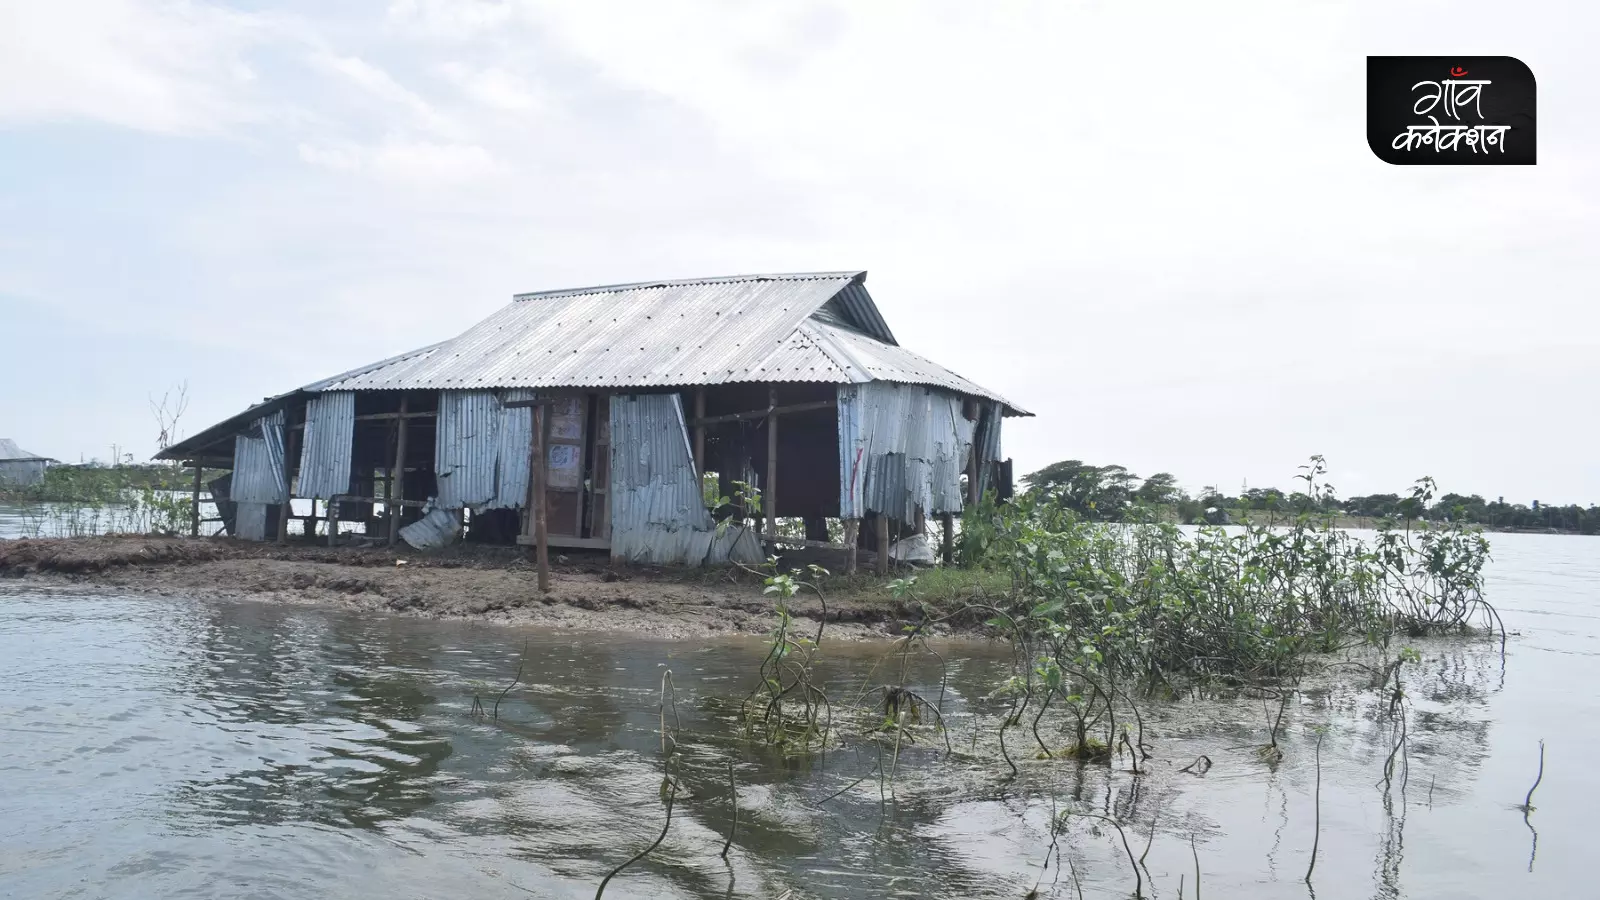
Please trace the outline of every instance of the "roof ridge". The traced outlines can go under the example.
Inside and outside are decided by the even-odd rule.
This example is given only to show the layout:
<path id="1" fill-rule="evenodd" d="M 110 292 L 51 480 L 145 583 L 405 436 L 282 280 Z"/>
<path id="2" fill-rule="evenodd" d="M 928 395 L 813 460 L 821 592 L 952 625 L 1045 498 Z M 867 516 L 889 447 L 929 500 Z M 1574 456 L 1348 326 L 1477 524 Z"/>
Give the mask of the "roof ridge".
<path id="1" fill-rule="evenodd" d="M 824 280 L 846 278 L 864 281 L 867 272 L 863 270 L 841 270 L 792 273 L 753 274 L 656 280 L 628 283 L 521 293 L 513 294 L 513 302 L 535 299 L 543 299 L 681 286 L 734 283 L 754 281 L 791 281 Z"/>

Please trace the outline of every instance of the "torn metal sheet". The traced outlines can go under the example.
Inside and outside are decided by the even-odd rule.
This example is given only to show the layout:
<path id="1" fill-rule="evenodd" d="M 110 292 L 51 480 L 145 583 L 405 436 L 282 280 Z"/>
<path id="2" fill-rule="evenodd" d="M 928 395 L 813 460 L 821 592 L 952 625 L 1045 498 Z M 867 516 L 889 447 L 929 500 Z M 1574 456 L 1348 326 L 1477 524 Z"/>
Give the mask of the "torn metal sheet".
<path id="1" fill-rule="evenodd" d="M 702 484 L 693 463 L 687 428 L 680 399 L 677 394 L 614 396 L 609 404 L 612 446 L 611 549 L 614 556 L 640 563 L 700 565 L 734 560 L 753 564 L 762 558 L 759 544 L 745 528 L 728 528 L 719 532 L 704 504 Z"/>
<path id="2" fill-rule="evenodd" d="M 927 387 L 883 382 L 874 382 L 838 388 L 838 413 L 840 448 L 841 517 L 860 518 L 868 512 L 879 512 L 901 521 L 914 521 L 918 507 L 928 514 L 961 511 L 964 503 L 960 480 L 973 446 L 974 424 L 962 414 L 963 398 L 957 394 Z"/>
<path id="3" fill-rule="evenodd" d="M 300 497 L 326 499 L 350 493 L 352 451 L 355 420 L 355 392 L 341 391 L 314 395 L 307 402 L 305 427 L 297 488 Z"/>
<path id="4" fill-rule="evenodd" d="M 242 433 L 236 436 L 231 499 L 242 503 L 280 504 L 288 497 L 284 459 L 284 412 L 280 410 L 257 419 Z"/>
<path id="5" fill-rule="evenodd" d="M 435 508 L 416 521 L 400 529 L 399 535 L 408 545 L 420 550 L 432 549 L 449 545 L 455 542 L 459 535 L 460 529 L 459 513 L 454 509 Z"/>

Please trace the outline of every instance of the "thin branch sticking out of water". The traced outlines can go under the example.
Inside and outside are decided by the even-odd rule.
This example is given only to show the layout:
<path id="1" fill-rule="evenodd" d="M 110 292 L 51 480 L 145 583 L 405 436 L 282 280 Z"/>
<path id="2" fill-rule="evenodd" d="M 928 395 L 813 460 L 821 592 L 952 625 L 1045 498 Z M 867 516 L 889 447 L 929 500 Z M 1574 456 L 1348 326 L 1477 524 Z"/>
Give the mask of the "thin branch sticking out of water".
<path id="1" fill-rule="evenodd" d="M 1314 841 L 1305 881 L 1309 886 L 1315 866 L 1320 839 L 1320 754 L 1323 736 L 1319 731 L 1315 754 L 1316 762 L 1316 783 L 1314 799 L 1315 808 L 1314 829 Z"/>
<path id="2" fill-rule="evenodd" d="M 501 702 L 505 697 L 521 680 L 526 661 L 528 649 L 528 643 L 526 639 L 523 651 L 519 660 L 519 664 L 513 679 L 497 697 L 493 705 L 492 719 L 498 720 L 498 710 Z"/>
<path id="3" fill-rule="evenodd" d="M 639 861 L 652 852 L 663 842 L 670 828 L 673 807 L 676 791 L 676 784 L 669 777 L 665 786 L 665 820 L 662 830 L 655 840 L 646 848 L 608 873 L 597 889 L 595 900 L 601 900 L 604 890 L 612 878 L 634 863 Z"/>
<path id="4" fill-rule="evenodd" d="M 1519 808 L 1525 813 L 1531 813 L 1534 809 L 1531 802 L 1534 792 L 1542 781 L 1542 777 L 1544 765 L 1544 743 L 1542 739 L 1539 742 L 1540 751 L 1538 772 L 1536 776 L 1536 780 L 1530 788 L 1525 798 L 1525 802 Z"/>
<path id="5" fill-rule="evenodd" d="M 723 848 L 720 855 L 726 861 L 738 827 L 739 807 L 735 780 L 733 760 L 729 759 L 727 763 L 730 791 L 729 797 L 732 814 L 732 822 Z"/>
<path id="6" fill-rule="evenodd" d="M 1201 873 L 1199 861 L 1193 833 L 1191 833 L 1191 849 L 1194 861 L 1195 871 L 1195 900 L 1200 900 L 1201 896 Z"/>
<path id="7" fill-rule="evenodd" d="M 1090 813 L 1077 813 L 1070 811 L 1065 815 L 1071 816 L 1075 815 L 1104 821 L 1111 825 L 1118 833 L 1136 879 L 1135 898 L 1142 898 L 1142 878 L 1139 865 L 1131 850 L 1125 832 L 1120 824 L 1114 819 L 1109 816 Z"/>

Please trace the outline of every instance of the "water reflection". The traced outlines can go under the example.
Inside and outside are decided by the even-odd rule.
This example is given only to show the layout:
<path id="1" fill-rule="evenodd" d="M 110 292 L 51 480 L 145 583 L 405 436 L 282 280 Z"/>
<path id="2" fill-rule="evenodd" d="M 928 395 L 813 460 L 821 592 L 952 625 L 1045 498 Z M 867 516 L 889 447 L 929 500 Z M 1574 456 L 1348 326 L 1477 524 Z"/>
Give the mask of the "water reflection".
<path id="1" fill-rule="evenodd" d="M 1420 642 L 1421 662 L 1405 665 L 1406 740 L 1387 783 L 1382 773 L 1401 733 L 1389 700 L 1358 667 L 1306 682 L 1283 716 L 1281 764 L 1260 760 L 1276 705 L 1241 687 L 1144 704 L 1147 738 L 1156 753 L 1134 776 L 1125 757 L 1109 766 L 1032 759 L 1032 735 L 1007 739 L 1023 775 L 1008 780 L 995 743 L 1000 701 L 984 699 L 1010 665 L 1002 647 L 950 645 L 946 709 L 955 756 L 933 735 L 900 748 L 892 782 L 876 775 L 886 748 L 859 737 L 825 754 L 796 757 L 743 741 L 736 704 L 753 685 L 760 644 L 745 639 L 689 644 L 531 632 L 263 604 L 131 599 L 7 584 L 0 606 L 0 895 L 65 896 L 153 895 L 242 896 L 241 871 L 274 897 L 589 896 L 603 874 L 654 839 L 661 826 L 661 675 L 670 668 L 676 688 L 680 791 L 667 841 L 611 884 L 607 897 L 774 897 L 791 888 L 813 897 L 1021 897 L 1037 883 L 1044 896 L 1087 897 L 1127 896 L 1134 884 L 1120 836 L 1094 814 L 1122 822 L 1148 896 L 1192 895 L 1197 855 L 1207 897 L 1299 897 L 1313 835 L 1313 745 L 1324 727 L 1317 898 L 1467 897 L 1514 892 L 1565 897 L 1587 863 L 1584 822 L 1599 791 L 1582 766 L 1552 766 L 1530 817 L 1515 810 L 1532 778 L 1537 738 L 1579 749 L 1595 738 L 1596 700 L 1579 686 L 1597 639 L 1583 612 L 1592 601 L 1564 581 L 1544 595 L 1525 586 L 1521 602 L 1558 623 L 1501 648 L 1488 640 Z M 841 721 L 879 679 L 882 647 L 829 646 L 819 670 Z M 912 689 L 936 696 L 942 672 L 931 658 L 908 667 Z M 522 662 L 523 676 L 501 701 L 499 719 L 472 715 L 475 694 L 490 707 Z M 734 818 L 727 779 L 733 763 L 739 823 L 727 862 L 719 855 Z M 1069 813 L 1050 865 L 1051 818 Z M 1203 753 L 1212 767 L 1181 771 Z M 1048 741 L 1065 723 L 1044 721 Z"/>

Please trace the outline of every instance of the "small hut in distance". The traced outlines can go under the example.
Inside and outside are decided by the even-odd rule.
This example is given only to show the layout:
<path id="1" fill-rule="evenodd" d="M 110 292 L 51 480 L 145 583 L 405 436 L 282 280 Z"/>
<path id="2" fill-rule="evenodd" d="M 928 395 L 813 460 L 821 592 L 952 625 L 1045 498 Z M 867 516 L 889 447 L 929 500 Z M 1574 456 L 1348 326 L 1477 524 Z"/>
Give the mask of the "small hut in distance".
<path id="1" fill-rule="evenodd" d="M 1030 414 L 997 394 L 898 345 L 865 286 L 865 271 L 676 280 L 525 294 L 459 336 L 280 394 L 162 451 L 161 458 L 233 470 L 228 490 L 235 537 L 287 536 L 290 496 L 314 501 L 306 529 L 314 533 L 321 519 L 331 542 L 341 522 L 361 522 L 367 537 L 427 547 L 452 539 L 466 521 L 467 540 L 531 543 L 536 481 L 543 475 L 549 546 L 608 550 L 617 561 L 690 565 L 762 558 L 775 546 L 879 551 L 900 537 L 922 532 L 929 518 L 949 520 L 989 489 L 1010 493 L 1010 466 L 999 457 L 1002 418 Z M 761 507 L 753 512 L 706 500 L 739 496 L 736 482 L 755 487 Z M 754 512 L 755 529 L 719 527 L 720 519 Z M 779 519 L 805 526 L 780 535 Z"/>
<path id="2" fill-rule="evenodd" d="M 43 482 L 46 470 L 55 460 L 25 451 L 11 438 L 0 438 L 0 487 L 25 487 L 38 485 Z"/>

